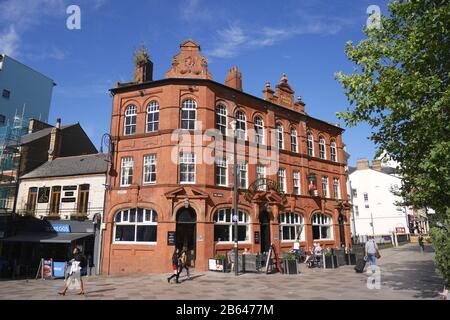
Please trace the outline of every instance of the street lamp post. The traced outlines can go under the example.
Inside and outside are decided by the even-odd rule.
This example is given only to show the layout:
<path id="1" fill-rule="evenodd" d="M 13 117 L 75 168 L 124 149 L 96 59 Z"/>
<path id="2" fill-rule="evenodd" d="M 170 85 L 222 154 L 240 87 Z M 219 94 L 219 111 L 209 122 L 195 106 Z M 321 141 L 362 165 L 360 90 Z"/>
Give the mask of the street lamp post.
<path id="1" fill-rule="evenodd" d="M 233 169 L 234 191 L 234 202 L 233 218 L 234 226 L 234 258 L 235 274 L 237 277 L 238 273 L 238 227 L 238 175 L 237 152 L 237 144 L 236 123 L 236 119 L 230 122 L 233 132 L 233 158 L 234 156 L 233 164 Z"/>

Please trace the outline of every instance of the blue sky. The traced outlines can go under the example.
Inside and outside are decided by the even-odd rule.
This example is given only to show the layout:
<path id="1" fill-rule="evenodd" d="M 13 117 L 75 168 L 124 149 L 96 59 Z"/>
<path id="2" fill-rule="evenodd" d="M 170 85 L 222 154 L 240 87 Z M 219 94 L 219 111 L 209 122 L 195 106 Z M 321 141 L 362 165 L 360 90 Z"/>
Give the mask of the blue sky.
<path id="1" fill-rule="evenodd" d="M 343 122 L 338 120 L 334 113 L 347 109 L 348 103 L 340 85 L 333 75 L 338 71 L 351 72 L 353 67 L 344 54 L 345 43 L 349 40 L 357 42 L 364 37 L 362 30 L 368 16 L 366 12 L 369 5 L 379 5 L 383 13 L 387 14 L 386 1 L 372 0 L 341 0 L 229 1 L 194 0 L 172 1 L 157 0 L 141 1 L 85 0 L 81 1 L 51 0 L 0 0 L 0 52 L 4 52 L 54 79 L 57 84 L 54 90 L 49 120 L 51 124 L 60 116 L 64 124 L 80 122 L 97 147 L 103 133 L 109 132 L 112 99 L 107 91 L 117 82 L 131 81 L 133 73 L 133 49 L 143 43 L 148 49 L 154 65 L 154 79 L 161 79 L 170 68 L 172 56 L 176 54 L 182 41 L 191 38 L 200 43 L 202 51 L 209 61 L 209 68 L 216 81 L 223 83 L 227 70 L 236 64 L 243 74 L 243 85 L 246 92 L 261 97 L 266 80 L 271 81 L 272 87 L 279 82 L 282 73 L 286 72 L 290 84 L 306 104 L 306 110 L 311 116 L 345 126 Z M 370 133 L 370 128 L 364 124 L 354 128 L 345 128 L 344 141 L 351 156 L 349 164 L 354 165 L 359 157 L 374 158 L 375 146 L 367 137 Z M 66 29 L 67 8 L 71 3 L 81 7 L 81 30 L 70 30 Z"/>

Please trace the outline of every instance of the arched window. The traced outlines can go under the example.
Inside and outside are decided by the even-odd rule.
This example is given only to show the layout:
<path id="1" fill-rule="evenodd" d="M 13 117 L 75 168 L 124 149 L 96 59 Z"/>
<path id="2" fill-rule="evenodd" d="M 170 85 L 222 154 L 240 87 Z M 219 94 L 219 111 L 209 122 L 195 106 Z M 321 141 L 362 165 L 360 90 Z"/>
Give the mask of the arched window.
<path id="1" fill-rule="evenodd" d="M 151 101 L 147 108 L 146 133 L 147 132 L 153 132 L 158 131 L 159 121 L 159 105 L 157 101 Z"/>
<path id="2" fill-rule="evenodd" d="M 137 110 L 136 106 L 132 105 L 131 105 L 129 106 L 128 106 L 125 112 L 125 116 L 124 133 L 126 135 L 131 135 L 135 133 L 136 131 L 136 120 Z"/>
<path id="3" fill-rule="evenodd" d="M 319 155 L 321 159 L 326 159 L 326 153 L 325 144 L 325 140 L 321 135 L 319 138 Z"/>
<path id="4" fill-rule="evenodd" d="M 119 211 L 115 216 L 114 229 L 114 243 L 156 243 L 157 239 L 157 212 L 151 209 L 133 208 Z"/>
<path id="5" fill-rule="evenodd" d="M 308 152 L 309 156 L 314 156 L 314 142 L 313 135 L 310 133 L 308 133 L 307 136 L 307 142 Z"/>
<path id="6" fill-rule="evenodd" d="M 289 212 L 284 213 L 280 213 L 279 217 L 281 240 L 288 241 L 293 241 L 298 240 L 303 241 L 305 240 L 304 223 L 303 216 L 299 215 L 300 214 Z"/>
<path id="7" fill-rule="evenodd" d="M 277 136 L 277 140 L 278 148 L 280 149 L 284 149 L 283 129 L 283 127 L 280 123 L 276 124 Z"/>
<path id="8" fill-rule="evenodd" d="M 315 213 L 312 218 L 313 240 L 333 240 L 332 220 L 330 216 L 323 214 L 319 213 Z"/>
<path id="9" fill-rule="evenodd" d="M 298 152 L 297 145 L 297 132 L 295 128 L 291 128 L 290 136 L 291 138 L 291 151 L 294 152 Z"/>
<path id="10" fill-rule="evenodd" d="M 214 215 L 214 241 L 219 242 L 232 242 L 234 239 L 234 229 L 233 214 L 233 210 L 229 208 L 224 209 L 219 209 Z M 243 242 L 250 240 L 250 219 L 248 214 L 244 211 L 238 209 L 238 241 Z"/>
<path id="11" fill-rule="evenodd" d="M 333 139 L 330 144 L 330 148 L 331 160 L 335 162 L 337 162 L 337 152 L 336 143 Z"/>
<path id="12" fill-rule="evenodd" d="M 241 111 L 237 111 L 236 114 L 236 134 L 238 139 L 245 140 L 246 138 L 246 117 L 245 113 Z"/>
<path id="13" fill-rule="evenodd" d="M 255 142 L 258 144 L 264 144 L 264 124 L 262 119 L 258 116 L 257 115 L 254 119 L 255 135 Z"/>
<path id="14" fill-rule="evenodd" d="M 181 108 L 181 128 L 191 130 L 195 129 L 196 113 L 196 111 L 197 105 L 195 101 L 191 99 L 190 99 L 183 101 Z"/>
<path id="15" fill-rule="evenodd" d="M 225 106 L 219 104 L 216 108 L 216 129 L 218 129 L 221 133 L 222 135 L 226 135 L 227 133 L 227 111 Z"/>

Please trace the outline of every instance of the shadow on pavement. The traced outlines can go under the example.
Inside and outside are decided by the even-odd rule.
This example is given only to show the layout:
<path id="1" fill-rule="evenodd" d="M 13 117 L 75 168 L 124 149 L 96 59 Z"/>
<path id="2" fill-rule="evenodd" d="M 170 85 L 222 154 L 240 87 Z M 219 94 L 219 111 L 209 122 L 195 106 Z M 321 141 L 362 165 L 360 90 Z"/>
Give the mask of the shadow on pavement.
<path id="1" fill-rule="evenodd" d="M 433 298 L 438 297 L 438 292 L 442 291 L 443 285 L 442 279 L 439 278 L 435 273 L 435 266 L 433 261 L 409 261 L 411 262 L 395 263 L 387 263 L 382 266 L 393 273 L 388 275 L 382 274 L 382 281 L 395 290 L 409 290 L 418 292 L 414 296 L 417 298 Z"/>

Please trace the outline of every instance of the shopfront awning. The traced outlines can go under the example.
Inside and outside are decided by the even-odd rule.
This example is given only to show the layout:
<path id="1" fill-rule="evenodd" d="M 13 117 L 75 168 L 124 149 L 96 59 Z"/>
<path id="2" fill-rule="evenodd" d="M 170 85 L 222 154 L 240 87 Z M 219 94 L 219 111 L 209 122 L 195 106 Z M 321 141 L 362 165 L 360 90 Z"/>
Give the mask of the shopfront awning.
<path id="1" fill-rule="evenodd" d="M 86 237 L 93 236 L 93 233 L 33 233 L 30 232 L 26 233 L 20 233 L 14 236 L 2 239 L 0 241 L 7 242 L 28 242 L 49 243 L 70 243 L 73 241 Z"/>

